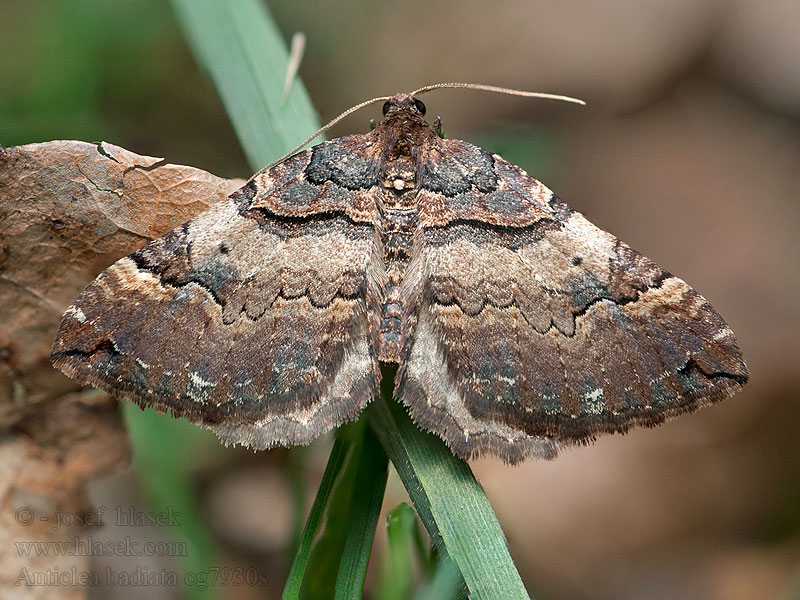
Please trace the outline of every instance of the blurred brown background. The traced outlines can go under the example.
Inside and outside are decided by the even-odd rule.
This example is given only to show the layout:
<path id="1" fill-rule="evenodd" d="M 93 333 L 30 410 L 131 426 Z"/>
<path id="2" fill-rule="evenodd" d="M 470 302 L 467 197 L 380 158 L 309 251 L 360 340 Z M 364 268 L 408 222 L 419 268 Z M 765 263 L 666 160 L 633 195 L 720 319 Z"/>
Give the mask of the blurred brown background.
<path id="1" fill-rule="evenodd" d="M 309 41 L 300 73 L 324 122 L 360 100 L 441 81 L 469 81 L 576 95 L 589 102 L 586 108 L 464 91 L 442 91 L 425 96 L 429 116 L 442 115 L 448 135 L 477 143 L 521 165 L 590 219 L 696 287 L 721 312 L 736 333 L 751 371 L 751 382 L 736 398 L 659 428 L 604 438 L 591 447 L 570 450 L 553 463 L 531 462 L 515 469 L 486 459 L 472 465 L 498 511 L 514 557 L 531 593 L 541 599 L 669 598 L 743 600 L 800 598 L 800 299 L 800 4 L 795 0 L 609 0 L 605 2 L 514 1 L 499 3 L 451 0 L 436 2 L 269 2 L 269 7 L 286 37 L 303 30 Z M 107 140 L 134 151 L 196 166 L 226 177 L 247 177 L 250 172 L 212 84 L 194 62 L 167 2 L 5 0 L 0 21 L 0 141 L 4 146 L 56 139 Z M 275 465 L 285 459 L 282 453 L 227 452 L 194 466 L 206 513 L 225 545 L 226 560 L 282 565 L 292 521 L 292 491 Z M 92 500 L 103 505 L 130 504 L 137 496 L 134 476 L 129 471 L 94 484 Z M 336 126 L 330 137 L 364 130 L 379 109 L 369 109 Z M 328 441 L 322 440 L 309 450 L 310 491 L 324 466 Z M 391 475 L 385 510 L 406 498 L 397 477 Z M 96 597 L 135 598 L 136 590 L 116 587 Z M 176 589 L 153 589 L 151 597 L 175 598 Z M 263 597 L 241 589 L 227 591 L 235 598 Z M 281 574 L 270 583 L 279 591 Z"/>

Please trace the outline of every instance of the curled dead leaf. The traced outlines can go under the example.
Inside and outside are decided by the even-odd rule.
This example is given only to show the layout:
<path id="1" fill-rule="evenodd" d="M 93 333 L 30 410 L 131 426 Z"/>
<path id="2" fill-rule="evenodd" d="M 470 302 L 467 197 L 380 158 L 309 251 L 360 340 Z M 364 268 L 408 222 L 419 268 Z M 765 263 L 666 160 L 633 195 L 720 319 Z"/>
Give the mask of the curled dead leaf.
<path id="1" fill-rule="evenodd" d="M 244 184 L 243 180 L 226 180 L 192 167 L 167 164 L 162 159 L 139 155 L 108 143 L 93 144 L 79 141 L 56 141 L 9 148 L 0 152 L 0 308 L 4 317 L 0 321 L 0 428 L 5 429 L 27 417 L 36 406 L 76 389 L 77 385 L 52 368 L 49 358 L 50 347 L 64 309 L 96 275 L 115 260 L 182 223 Z"/>

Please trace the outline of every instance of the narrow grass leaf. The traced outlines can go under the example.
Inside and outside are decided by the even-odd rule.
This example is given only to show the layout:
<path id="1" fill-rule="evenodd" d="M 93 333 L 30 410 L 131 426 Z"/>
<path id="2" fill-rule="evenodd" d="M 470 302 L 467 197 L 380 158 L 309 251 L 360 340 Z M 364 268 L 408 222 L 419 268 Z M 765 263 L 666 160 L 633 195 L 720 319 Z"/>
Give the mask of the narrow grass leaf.
<path id="1" fill-rule="evenodd" d="M 210 73 L 252 167 L 258 169 L 283 155 L 319 128 L 318 119 L 305 89 L 299 79 L 295 77 L 284 102 L 283 91 L 289 60 L 286 45 L 263 2 L 256 0 L 172 0 L 172 4 L 185 31 L 194 53 L 200 62 Z"/>
<path id="2" fill-rule="evenodd" d="M 361 453 L 352 491 L 352 501 L 346 527 L 346 538 L 336 585 L 335 600 L 348 600 L 361 598 L 369 559 L 388 475 L 388 458 L 374 432 L 369 427 L 365 427 Z"/>
<path id="3" fill-rule="evenodd" d="M 403 502 L 390 512 L 387 518 L 387 547 L 382 556 L 377 589 L 375 596 L 376 600 L 406 600 L 410 595 L 414 578 L 413 558 L 416 548 L 418 533 L 417 516 L 412 507 Z"/>
<path id="4" fill-rule="evenodd" d="M 340 427 L 336 433 L 337 439 L 346 440 L 350 447 L 345 465 L 334 486 L 327 508 L 324 527 L 311 552 L 306 569 L 307 576 L 303 580 L 299 597 L 305 600 L 320 600 L 333 599 L 336 592 L 338 579 L 350 529 L 351 514 L 353 510 L 354 498 L 358 490 L 356 483 L 362 459 L 366 422 L 361 420 Z"/>
<path id="5" fill-rule="evenodd" d="M 447 553 L 460 570 L 472 599 L 530 599 L 508 551 L 505 538 L 497 518 L 482 487 L 475 478 L 466 462 L 454 456 L 438 437 L 420 430 L 398 403 L 383 396 L 371 406 L 370 419 L 435 544 L 443 544 Z M 394 369 L 386 369 L 383 379 L 393 381 Z"/>
<path id="6" fill-rule="evenodd" d="M 350 441 L 338 438 L 334 442 L 322 479 L 303 531 L 299 546 L 292 565 L 282 596 L 283 600 L 292 600 L 298 598 L 313 544 L 319 532 L 323 522 L 323 516 L 336 480 L 341 472 L 351 445 Z"/>

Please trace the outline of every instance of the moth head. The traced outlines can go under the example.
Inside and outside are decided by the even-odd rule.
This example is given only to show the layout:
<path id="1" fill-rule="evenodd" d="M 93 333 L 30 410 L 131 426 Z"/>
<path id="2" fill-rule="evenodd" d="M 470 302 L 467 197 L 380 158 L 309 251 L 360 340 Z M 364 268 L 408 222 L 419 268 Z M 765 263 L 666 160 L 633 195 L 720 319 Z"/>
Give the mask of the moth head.
<path id="1" fill-rule="evenodd" d="M 391 97 L 387 96 L 373 98 L 356 105 L 345 111 L 329 122 L 292 151 L 260 170 L 259 173 L 263 173 L 292 156 L 321 134 L 346 117 L 366 106 L 383 101 L 383 114 L 385 118 L 395 111 L 404 110 L 408 111 L 422 122 L 422 118 L 425 114 L 427 108 L 416 96 L 433 90 L 445 88 L 457 88 L 477 90 L 528 97 L 544 98 L 584 104 L 584 101 L 566 96 L 537 92 L 529 92 L 481 84 L 461 83 L 439 83 L 420 88 L 410 93 L 398 93 Z"/>
<path id="2" fill-rule="evenodd" d="M 382 111 L 384 116 L 396 110 L 411 110 L 419 114 L 420 116 L 424 116 L 426 112 L 426 108 L 423 102 L 413 96 L 414 95 L 403 93 L 399 93 L 389 99 L 384 103 Z"/>

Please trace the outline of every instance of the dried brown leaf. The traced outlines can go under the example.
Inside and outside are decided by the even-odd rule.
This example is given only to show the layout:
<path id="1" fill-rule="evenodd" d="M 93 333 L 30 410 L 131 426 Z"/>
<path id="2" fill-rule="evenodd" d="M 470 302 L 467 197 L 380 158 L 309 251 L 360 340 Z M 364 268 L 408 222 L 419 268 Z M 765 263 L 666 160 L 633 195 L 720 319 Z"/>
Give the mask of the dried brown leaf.
<path id="1" fill-rule="evenodd" d="M 48 353 L 64 309 L 100 271 L 117 259 L 190 218 L 244 184 L 242 180 L 225 180 L 193 167 L 165 164 L 163 159 L 139 155 L 108 143 L 94 144 L 76 141 L 54 141 L 0 150 L 0 311 L 0 429 L 19 422 L 41 403 L 76 389 L 77 385 L 51 367 Z"/>

